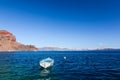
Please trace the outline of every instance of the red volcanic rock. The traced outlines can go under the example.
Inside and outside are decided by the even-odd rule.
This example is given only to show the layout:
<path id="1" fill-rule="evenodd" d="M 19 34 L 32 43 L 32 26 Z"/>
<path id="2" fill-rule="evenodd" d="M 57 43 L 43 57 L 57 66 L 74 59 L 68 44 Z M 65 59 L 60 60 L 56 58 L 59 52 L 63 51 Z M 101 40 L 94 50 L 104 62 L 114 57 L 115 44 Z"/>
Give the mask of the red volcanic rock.
<path id="1" fill-rule="evenodd" d="M 3 30 L 0 30 L 0 40 L 8 40 L 16 42 L 16 40 L 15 36 L 11 33 L 7 31 Z"/>
<path id="2" fill-rule="evenodd" d="M 35 46 L 31 45 L 26 45 L 19 43 L 16 41 L 16 37 L 11 33 L 5 30 L 0 30 L 0 51 L 33 51 L 38 50 Z"/>
<path id="3" fill-rule="evenodd" d="M 8 34 L 13 35 L 11 33 L 5 30 L 1 30 L 0 33 L 2 35 L 10 35 Z"/>

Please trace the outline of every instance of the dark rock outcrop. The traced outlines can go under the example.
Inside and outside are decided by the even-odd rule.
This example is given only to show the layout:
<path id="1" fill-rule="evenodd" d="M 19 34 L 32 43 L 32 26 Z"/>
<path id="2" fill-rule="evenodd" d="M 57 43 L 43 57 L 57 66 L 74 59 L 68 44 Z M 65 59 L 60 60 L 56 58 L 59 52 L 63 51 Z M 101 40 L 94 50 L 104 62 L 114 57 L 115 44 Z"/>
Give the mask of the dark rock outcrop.
<path id="1" fill-rule="evenodd" d="M 16 37 L 11 33 L 5 30 L 0 30 L 0 51 L 34 51 L 38 50 L 35 46 L 31 45 L 26 45 L 19 43 L 16 41 Z"/>

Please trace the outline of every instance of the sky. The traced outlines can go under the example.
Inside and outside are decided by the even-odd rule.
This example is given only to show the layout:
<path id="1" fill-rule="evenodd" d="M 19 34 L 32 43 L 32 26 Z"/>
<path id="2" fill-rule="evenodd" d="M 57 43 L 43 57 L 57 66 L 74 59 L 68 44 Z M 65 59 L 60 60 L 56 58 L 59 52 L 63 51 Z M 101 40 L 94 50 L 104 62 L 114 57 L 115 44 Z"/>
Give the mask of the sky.
<path id="1" fill-rule="evenodd" d="M 46 47 L 50 46 L 55 47 L 78 48 L 102 48 L 106 47 L 113 48 L 120 48 L 120 1 L 118 0 L 0 0 L 0 30 L 6 30 L 12 32 L 16 37 L 18 42 L 29 45 L 31 44 L 36 46 L 39 47 Z"/>

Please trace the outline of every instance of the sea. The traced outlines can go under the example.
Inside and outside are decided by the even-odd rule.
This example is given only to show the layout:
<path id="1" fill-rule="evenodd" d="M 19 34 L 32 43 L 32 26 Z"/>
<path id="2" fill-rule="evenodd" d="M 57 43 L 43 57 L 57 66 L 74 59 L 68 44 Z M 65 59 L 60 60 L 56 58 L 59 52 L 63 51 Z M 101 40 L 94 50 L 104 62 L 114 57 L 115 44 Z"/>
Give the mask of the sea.
<path id="1" fill-rule="evenodd" d="M 0 52 L 0 80 L 120 80 L 120 51 L 38 51 L 36 52 Z M 49 69 L 41 69 L 39 62 L 43 59 L 47 58 L 48 57 L 54 59 L 54 65 Z M 66 59 L 63 58 L 66 57 Z"/>

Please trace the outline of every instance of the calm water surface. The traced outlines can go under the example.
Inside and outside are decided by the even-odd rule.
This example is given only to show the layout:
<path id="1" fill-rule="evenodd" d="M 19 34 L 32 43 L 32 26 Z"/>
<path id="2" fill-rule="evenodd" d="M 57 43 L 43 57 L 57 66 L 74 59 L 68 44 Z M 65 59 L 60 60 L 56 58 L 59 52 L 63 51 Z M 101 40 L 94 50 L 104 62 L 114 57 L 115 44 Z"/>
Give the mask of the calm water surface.
<path id="1" fill-rule="evenodd" d="M 81 52 L 75 51 L 67 52 L 58 52 L 60 51 L 54 52 L 56 51 L 51 52 L 47 51 L 46 52 L 42 51 L 44 52 L 13 52 L 7 53 L 9 52 L 0 53 L 0 80 L 120 80 L 120 51 L 108 52 L 104 51 L 100 52 Z M 41 59 L 48 58 L 46 57 L 50 57 L 54 59 L 55 60 L 55 64 L 54 65 L 51 69 L 43 70 L 40 69 L 39 62 Z M 68 57 L 66 58 L 68 59 L 64 60 L 64 56 Z"/>

